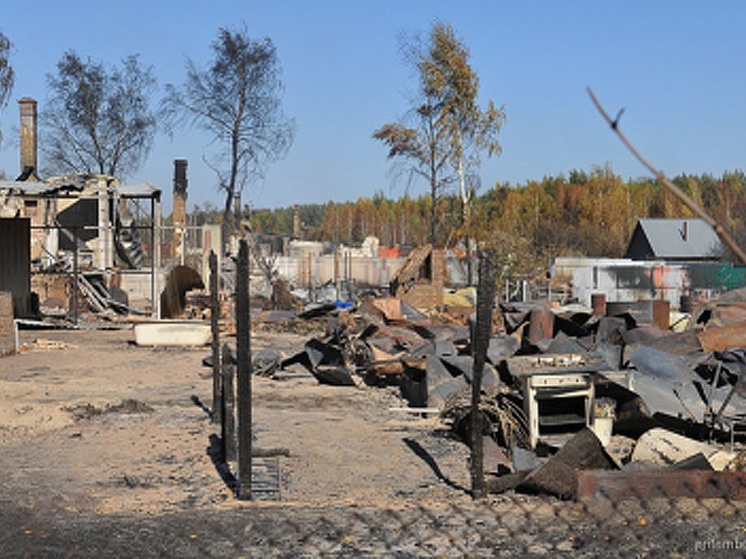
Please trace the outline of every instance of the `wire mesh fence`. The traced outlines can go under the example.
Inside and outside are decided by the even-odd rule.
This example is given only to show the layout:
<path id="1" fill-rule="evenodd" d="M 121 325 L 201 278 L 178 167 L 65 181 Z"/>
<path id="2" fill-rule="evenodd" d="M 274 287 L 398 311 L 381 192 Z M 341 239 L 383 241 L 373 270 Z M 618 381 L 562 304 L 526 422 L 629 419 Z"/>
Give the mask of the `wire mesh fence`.
<path id="1" fill-rule="evenodd" d="M 589 503 L 562 502 L 544 497 L 509 495 L 466 504 L 410 502 L 378 507 L 349 505 L 312 506 L 300 504 L 245 504 L 222 511 L 180 513 L 156 517 L 117 517 L 51 516 L 45 519 L 20 515 L 7 503 L 2 512 L 4 529 L 0 541 L 0 553 L 4 557 L 66 557 L 99 556 L 124 557 L 355 557 L 359 556 L 432 557 L 509 557 L 550 556 L 597 557 L 601 556 L 646 557 L 743 556 L 746 551 L 743 504 L 724 498 L 714 499 L 637 497 L 616 503 L 602 498 Z"/>

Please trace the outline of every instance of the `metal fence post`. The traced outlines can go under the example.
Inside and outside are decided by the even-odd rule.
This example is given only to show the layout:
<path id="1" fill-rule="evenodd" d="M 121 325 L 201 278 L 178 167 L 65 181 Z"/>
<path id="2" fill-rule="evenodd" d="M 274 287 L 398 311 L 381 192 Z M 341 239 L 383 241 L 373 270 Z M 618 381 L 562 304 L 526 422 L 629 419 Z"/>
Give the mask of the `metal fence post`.
<path id="1" fill-rule="evenodd" d="M 212 368 L 213 374 L 213 408 L 212 422 L 218 424 L 222 424 L 222 396 L 220 356 L 220 337 L 218 323 L 220 311 L 218 295 L 218 280 L 217 257 L 214 251 L 211 251 L 209 257 L 210 279 L 210 294 L 211 324 L 212 344 L 211 344 L 213 364 Z"/>
<path id="2" fill-rule="evenodd" d="M 237 358 L 238 362 L 237 371 L 238 451 L 238 476 L 237 498 L 242 499 L 251 499 L 252 433 L 251 370 L 249 287 L 249 252 L 247 240 L 240 240 L 238 259 L 236 289 Z"/>
<path id="3" fill-rule="evenodd" d="M 484 464 L 482 430 L 482 414 L 480 409 L 482 372 L 485 365 L 488 346 L 491 333 L 492 313 L 495 295 L 495 270 L 494 263 L 489 253 L 480 254 L 477 296 L 477 309 L 476 324 L 473 334 L 473 369 L 472 392 L 471 425 L 471 460 L 472 496 L 476 499 L 486 497 L 486 490 L 484 478 Z"/>

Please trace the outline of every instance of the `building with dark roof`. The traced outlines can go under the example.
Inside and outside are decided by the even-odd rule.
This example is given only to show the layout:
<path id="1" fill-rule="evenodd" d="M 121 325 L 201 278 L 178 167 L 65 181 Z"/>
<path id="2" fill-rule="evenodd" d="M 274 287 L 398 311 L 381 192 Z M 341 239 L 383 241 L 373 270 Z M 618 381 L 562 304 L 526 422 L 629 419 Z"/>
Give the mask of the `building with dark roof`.
<path id="1" fill-rule="evenodd" d="M 720 239 L 714 230 L 706 221 L 696 218 L 684 218 L 682 219 L 640 219 L 637 224 L 630 240 L 625 257 L 635 260 L 696 261 L 718 261 L 723 253 L 723 247 Z"/>

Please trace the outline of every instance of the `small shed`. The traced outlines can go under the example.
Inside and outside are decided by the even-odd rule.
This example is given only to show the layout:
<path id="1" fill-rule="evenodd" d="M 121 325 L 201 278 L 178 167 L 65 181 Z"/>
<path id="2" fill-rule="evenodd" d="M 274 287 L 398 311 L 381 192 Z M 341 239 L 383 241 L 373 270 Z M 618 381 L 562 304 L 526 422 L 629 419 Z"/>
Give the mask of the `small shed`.
<path id="1" fill-rule="evenodd" d="M 640 219 L 637 224 L 630 240 L 625 257 L 635 260 L 699 261 L 717 261 L 722 256 L 723 248 L 721 241 L 714 230 L 706 221 L 697 218 L 667 219 Z"/>

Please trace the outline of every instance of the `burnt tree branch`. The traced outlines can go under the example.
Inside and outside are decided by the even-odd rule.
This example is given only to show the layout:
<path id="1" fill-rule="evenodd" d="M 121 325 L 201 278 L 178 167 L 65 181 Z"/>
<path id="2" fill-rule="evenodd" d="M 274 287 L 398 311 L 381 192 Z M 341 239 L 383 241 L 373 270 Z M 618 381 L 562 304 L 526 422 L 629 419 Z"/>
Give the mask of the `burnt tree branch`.
<path id="1" fill-rule="evenodd" d="M 632 144 L 620 130 L 618 120 L 622 111 L 618 114 L 617 119 L 612 119 L 599 102 L 589 86 L 587 90 L 595 106 L 616 134 L 637 160 L 653 174 L 658 182 L 673 194 L 691 211 L 709 224 L 727 247 L 732 251 L 742 264 L 746 264 L 746 255 L 725 228 L 700 207 L 686 194 L 675 185 L 659 170 L 654 167 Z"/>

